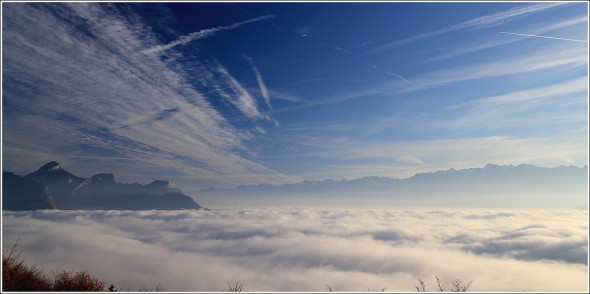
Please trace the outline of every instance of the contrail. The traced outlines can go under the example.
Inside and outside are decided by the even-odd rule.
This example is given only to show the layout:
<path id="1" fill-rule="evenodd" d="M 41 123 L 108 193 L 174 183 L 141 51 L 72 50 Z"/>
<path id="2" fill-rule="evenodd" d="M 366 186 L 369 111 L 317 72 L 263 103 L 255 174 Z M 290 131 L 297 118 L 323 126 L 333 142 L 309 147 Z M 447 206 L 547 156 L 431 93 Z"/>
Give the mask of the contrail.
<path id="1" fill-rule="evenodd" d="M 272 107 L 270 103 L 270 99 L 269 92 L 262 78 L 261 74 L 259 70 L 256 66 L 252 58 L 246 55 L 242 55 L 248 62 L 251 65 L 256 77 L 261 93 L 268 107 L 272 109 Z"/>
<path id="2" fill-rule="evenodd" d="M 553 37 L 538 35 L 525 34 L 506 32 L 499 32 L 499 33 L 515 35 L 531 37 L 543 38 L 550 39 L 560 40 L 577 42 L 581 42 L 588 43 L 588 41 L 584 40 L 575 39 L 561 38 L 557 37 Z"/>
<path id="3" fill-rule="evenodd" d="M 403 77 L 400 75 L 388 72 L 385 73 L 387 74 L 398 77 L 404 81 L 405 82 L 409 84 L 411 84 L 413 83 L 407 80 Z"/>
<path id="4" fill-rule="evenodd" d="M 447 27 L 438 30 L 420 34 L 404 39 L 377 46 L 369 51 L 371 53 L 376 53 L 388 50 L 397 46 L 435 36 L 441 34 L 463 29 L 475 28 L 483 26 L 491 26 L 503 21 L 512 21 L 513 18 L 520 16 L 538 12 L 547 9 L 567 4 L 566 2 L 553 2 L 549 3 L 541 3 L 522 6 L 486 15 Z"/>
<path id="5" fill-rule="evenodd" d="M 247 24 L 275 17 L 275 15 L 266 15 L 244 21 L 235 23 L 231 25 L 227 26 L 216 27 L 202 30 L 185 35 L 180 37 L 176 40 L 164 45 L 159 45 L 148 48 L 140 51 L 141 53 L 150 54 L 167 50 L 176 46 L 187 43 L 194 40 L 203 39 L 210 37 L 221 31 L 234 29 L 246 24 Z"/>

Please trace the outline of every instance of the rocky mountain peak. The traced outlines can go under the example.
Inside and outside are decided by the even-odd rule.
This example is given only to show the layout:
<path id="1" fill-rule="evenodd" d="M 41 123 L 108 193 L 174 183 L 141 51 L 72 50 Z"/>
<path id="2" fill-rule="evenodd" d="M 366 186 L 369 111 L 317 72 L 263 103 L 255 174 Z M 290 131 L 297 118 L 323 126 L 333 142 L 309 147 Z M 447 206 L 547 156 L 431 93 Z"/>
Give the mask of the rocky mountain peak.
<path id="1" fill-rule="evenodd" d="M 177 184 L 173 182 L 160 180 L 155 180 L 148 185 L 152 187 L 173 188 L 178 188 Z"/>
<path id="2" fill-rule="evenodd" d="M 58 162 L 54 161 L 51 161 L 49 162 L 38 169 L 38 171 L 43 172 L 59 171 L 63 169 Z"/>

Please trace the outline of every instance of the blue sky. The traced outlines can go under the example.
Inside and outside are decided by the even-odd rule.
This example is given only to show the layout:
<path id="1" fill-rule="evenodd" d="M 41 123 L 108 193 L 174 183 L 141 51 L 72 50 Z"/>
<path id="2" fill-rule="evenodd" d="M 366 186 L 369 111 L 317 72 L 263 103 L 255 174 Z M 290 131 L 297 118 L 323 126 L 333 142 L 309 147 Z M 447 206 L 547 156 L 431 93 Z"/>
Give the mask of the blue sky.
<path id="1" fill-rule="evenodd" d="M 145 183 L 155 179 L 174 180 L 187 192 L 209 187 L 225 187 L 261 183 L 280 184 L 304 180 L 351 179 L 367 176 L 408 177 L 415 173 L 454 168 L 482 167 L 486 164 L 588 165 L 588 3 L 180 3 L 3 3 L 2 52 L 2 159 L 3 170 L 25 174 L 54 159 L 72 173 L 87 177 L 100 172 L 114 172 L 118 181 Z"/>

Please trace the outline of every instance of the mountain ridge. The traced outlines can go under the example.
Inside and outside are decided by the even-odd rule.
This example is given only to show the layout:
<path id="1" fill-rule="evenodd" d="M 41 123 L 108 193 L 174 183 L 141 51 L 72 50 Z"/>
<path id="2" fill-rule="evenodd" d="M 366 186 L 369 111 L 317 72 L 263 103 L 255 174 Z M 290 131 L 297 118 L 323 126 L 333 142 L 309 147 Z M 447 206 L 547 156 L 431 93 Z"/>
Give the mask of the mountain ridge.
<path id="1" fill-rule="evenodd" d="M 278 187 L 298 185 L 309 183 L 313 184 L 322 183 L 328 183 L 351 182 L 367 180 L 374 179 L 372 180 L 393 181 L 401 181 L 414 179 L 422 177 L 426 177 L 435 174 L 466 173 L 472 172 L 483 169 L 512 168 L 517 168 L 521 167 L 525 168 L 542 169 L 558 169 L 569 168 L 588 169 L 588 164 L 581 167 L 573 165 L 567 166 L 545 167 L 541 167 L 529 164 L 520 164 L 516 165 L 512 164 L 506 165 L 501 165 L 488 163 L 486 166 L 478 168 L 471 168 L 459 169 L 451 168 L 444 170 L 439 170 L 431 172 L 418 173 L 406 178 L 397 178 L 382 176 L 367 176 L 358 178 L 337 180 L 333 179 L 315 180 L 304 180 L 299 182 L 279 185 L 274 185 L 266 183 L 251 185 L 242 185 L 232 188 L 214 188 L 212 187 L 200 189 L 197 191 L 218 190 L 234 190 L 239 188 L 262 187 Z"/>
<path id="2" fill-rule="evenodd" d="M 339 202 L 352 204 L 374 203 L 379 204 L 422 205 L 481 205 L 510 207 L 511 204 L 529 207 L 550 207 L 554 206 L 587 207 L 588 164 L 583 167 L 572 166 L 540 167 L 528 164 L 507 165 L 488 164 L 484 167 L 476 168 L 439 170 L 434 172 L 418 173 L 408 178 L 398 179 L 372 176 L 349 180 L 338 180 L 304 181 L 296 183 L 280 185 L 244 185 L 228 189 L 207 188 L 198 191 L 201 199 L 224 198 L 239 201 L 238 197 L 260 200 L 266 203 L 278 199 L 289 199 L 293 204 L 308 203 L 323 203 L 330 204 Z"/>
<path id="3" fill-rule="evenodd" d="M 51 200 L 60 205 L 53 205 L 58 209 L 82 209 L 86 210 L 105 209 L 119 210 L 176 209 L 199 209 L 203 207 L 196 203 L 192 197 L 183 194 L 176 184 L 168 181 L 156 180 L 149 184 L 143 185 L 135 183 L 131 184 L 116 182 L 114 173 L 98 173 L 89 178 L 79 177 L 63 169 L 57 161 L 50 161 L 35 171 L 21 177 L 8 172 L 3 172 L 4 183 L 3 188 L 3 195 L 14 187 L 22 187 L 23 185 L 38 186 L 33 195 L 23 188 L 19 188 L 20 193 L 11 193 L 7 203 L 21 203 L 21 205 L 10 205 L 7 209 L 16 210 L 27 210 L 28 206 L 22 204 L 24 199 L 32 198 L 40 200 L 39 191 L 45 189 Z M 40 205 L 34 207 L 48 208 Z"/>

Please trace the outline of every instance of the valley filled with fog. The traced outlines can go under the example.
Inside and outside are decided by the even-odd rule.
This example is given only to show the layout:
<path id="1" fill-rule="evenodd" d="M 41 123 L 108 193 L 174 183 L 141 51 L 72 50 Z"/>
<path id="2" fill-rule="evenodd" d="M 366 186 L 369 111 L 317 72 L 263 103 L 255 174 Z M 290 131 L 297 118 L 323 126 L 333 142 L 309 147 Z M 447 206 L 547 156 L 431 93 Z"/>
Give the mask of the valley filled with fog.
<path id="1" fill-rule="evenodd" d="M 469 291 L 588 292 L 588 164 L 588 68 L 588 3 L 571 1 L 430 3 L 426 1 L 304 2 L 107 2 L 5 2 L 0 3 L 2 18 L 1 148 L 2 185 L 2 250 L 7 253 L 16 243 L 24 263 L 41 269 L 49 279 L 58 271 L 87 271 L 116 290 L 154 289 L 217 292 L 242 284 L 242 291 L 348 292 L 378 290 L 412 292 L 422 278 L 429 290 L 437 290 L 435 275 L 447 286 L 456 278 L 470 284 Z"/>
<path id="2" fill-rule="evenodd" d="M 167 291 L 223 291 L 231 283 L 241 283 L 244 291 L 327 291 L 328 286 L 334 291 L 367 291 L 386 287 L 386 291 L 413 291 L 420 276 L 432 290 L 436 289 L 434 275 L 438 275 L 444 283 L 458 277 L 465 282 L 473 281 L 469 291 L 586 291 L 588 287 L 588 210 L 562 209 L 491 209 L 369 207 L 291 208 L 235 208 L 204 210 L 148 211 L 63 211 L 47 210 L 16 212 L 3 212 L 3 247 L 8 248 L 18 241 L 25 263 L 40 267 L 50 277 L 52 269 L 87 270 L 100 279 L 119 288 L 155 287 L 159 283 Z"/>

